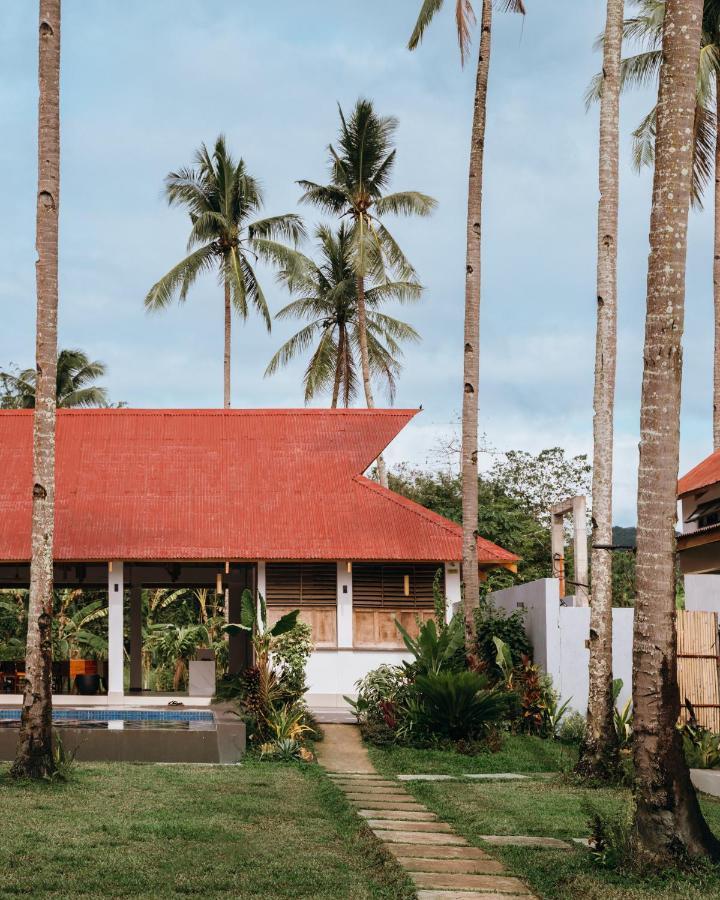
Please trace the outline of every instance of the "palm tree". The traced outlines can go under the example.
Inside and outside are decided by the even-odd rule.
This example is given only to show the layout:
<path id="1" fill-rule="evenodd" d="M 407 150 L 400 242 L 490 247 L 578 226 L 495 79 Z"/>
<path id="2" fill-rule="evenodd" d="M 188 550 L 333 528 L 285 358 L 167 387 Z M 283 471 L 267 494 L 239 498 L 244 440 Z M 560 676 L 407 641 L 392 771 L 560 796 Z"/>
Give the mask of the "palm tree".
<path id="1" fill-rule="evenodd" d="M 415 190 L 385 194 L 397 156 L 393 141 L 398 124 L 396 118 L 377 115 L 370 100 L 359 98 L 349 119 L 339 110 L 341 123 L 337 150 L 330 144 L 331 181 L 327 186 L 304 180 L 297 182 L 305 190 L 300 202 L 314 204 L 326 212 L 350 220 L 349 235 L 352 247 L 352 261 L 356 282 L 357 321 L 362 377 L 367 407 L 374 408 L 375 404 L 371 382 L 365 284 L 368 278 L 378 285 L 395 280 L 416 282 L 416 272 L 383 222 L 387 214 L 428 216 L 436 206 L 436 200 Z M 380 483 L 387 488 L 387 474 L 384 461 L 381 455 L 377 461 Z"/>
<path id="2" fill-rule="evenodd" d="M 180 303 L 185 302 L 189 290 L 200 273 L 215 269 L 224 288 L 224 406 L 229 409 L 231 401 L 230 368 L 232 307 L 245 320 L 251 304 L 260 315 L 270 331 L 271 322 L 266 300 L 253 267 L 254 261 L 259 258 L 274 264 L 291 265 L 293 250 L 276 240 L 282 238 L 296 244 L 304 235 L 302 221 L 295 213 L 248 221 L 263 207 L 263 192 L 257 180 L 248 173 L 243 160 L 235 161 L 226 148 L 223 135 L 217 138 L 212 155 L 203 143 L 195 156 L 195 165 L 169 174 L 164 182 L 168 204 L 184 206 L 188 211 L 192 226 L 187 245 L 189 254 L 152 287 L 145 299 L 146 310 L 166 309 L 176 295 Z"/>
<path id="3" fill-rule="evenodd" d="M 591 562 L 592 596 L 590 616 L 590 649 L 587 727 L 577 770 L 590 777 L 608 780 L 616 777 L 618 761 L 618 745 L 614 722 L 612 655 L 612 556 L 606 548 L 612 543 L 613 428 L 617 343 L 617 268 L 619 201 L 619 106 L 624 4 L 622 0 L 608 0 L 603 60 L 603 83 L 600 113 L 598 239 L 597 275 L 597 316 L 594 395 L 592 513 L 593 524 Z"/>
<path id="4" fill-rule="evenodd" d="M 346 408 L 354 400 L 357 392 L 357 355 L 360 350 L 360 333 L 358 324 L 357 284 L 353 263 L 353 245 L 351 227 L 343 222 L 336 233 L 326 226 L 319 226 L 315 233 L 321 260 L 319 264 L 302 256 L 302 266 L 281 271 L 280 276 L 297 298 L 277 313 L 277 319 L 298 318 L 309 322 L 285 343 L 271 359 L 265 374 L 269 376 L 314 345 L 313 351 L 304 376 L 304 399 L 307 404 L 320 392 L 331 391 L 331 408 L 337 408 L 339 397 Z M 419 299 L 422 289 L 415 281 L 386 282 L 365 289 L 367 345 L 370 373 L 385 382 L 391 403 L 395 393 L 395 380 L 400 368 L 399 358 L 402 354 L 398 342 L 402 340 L 419 341 L 419 335 L 411 326 L 379 311 L 380 303 L 392 299 L 402 301 Z"/>
<path id="5" fill-rule="evenodd" d="M 718 89 L 720 74 L 720 0 L 704 0 L 700 56 L 697 80 L 696 103 L 693 130 L 694 149 L 693 162 L 692 203 L 700 208 L 714 168 L 715 172 L 715 221 L 713 285 L 715 329 L 713 379 L 713 449 L 720 449 L 720 126 L 720 103 Z M 639 12 L 624 22 L 624 38 L 641 44 L 641 51 L 622 60 L 621 79 L 623 89 L 633 87 L 645 87 L 657 80 L 660 68 L 663 25 L 666 0 L 634 0 Z M 636 169 L 654 165 L 657 122 L 657 107 L 653 107 L 633 133 L 633 162 Z M 589 104 L 601 98 L 604 77 L 600 73 L 591 80 L 586 99 Z"/>
<path id="6" fill-rule="evenodd" d="M 58 354 L 57 363 L 56 386 L 57 407 L 62 408 L 89 407 L 107 407 L 109 403 L 106 389 L 92 383 L 106 374 L 106 367 L 102 362 L 90 360 L 86 354 L 77 349 L 64 349 Z M 14 374 L 10 372 L 0 372 L 0 389 L 2 393 L 0 400 L 0 408 L 15 408 L 30 409 L 35 407 L 37 374 L 35 369 L 26 369 Z"/>
<path id="7" fill-rule="evenodd" d="M 58 224 L 60 169 L 60 131 L 59 106 L 61 0 L 39 0 L 38 187 L 36 213 L 36 263 L 37 307 L 36 330 L 37 398 L 33 429 L 33 465 L 30 582 L 27 634 L 25 689 L 16 757 L 11 771 L 14 777 L 40 779 L 52 775 L 55 769 L 52 748 L 52 696 L 51 687 L 52 651 L 54 501 L 58 282 Z"/>
<path id="8" fill-rule="evenodd" d="M 703 818 L 683 753 L 682 741 L 676 727 L 680 711 L 677 670 L 675 595 L 675 532 L 679 442 L 679 426 L 688 216 L 691 199 L 693 144 L 687 137 L 692 134 L 696 99 L 696 76 L 700 51 L 703 0 L 667 0 L 663 34 L 651 223 L 640 432 L 640 458 L 638 484 L 637 575 L 638 593 L 635 609 L 633 675 L 635 816 L 633 838 L 637 859 L 658 868 L 677 862 L 678 856 L 720 858 L 720 845 Z"/>
<path id="9" fill-rule="evenodd" d="M 465 283 L 465 317 L 463 347 L 464 364 L 462 418 L 462 496 L 464 609 L 467 647 L 473 647 L 475 631 L 475 611 L 479 605 L 479 576 L 477 547 L 478 525 L 478 399 L 480 347 L 479 322 L 481 281 L 482 192 L 488 85 L 490 65 L 493 0 L 482 0 L 479 51 L 474 100 L 469 167 Z M 456 0 L 455 14 L 461 61 L 463 66 L 470 48 L 472 30 L 476 20 L 471 0 Z M 410 50 L 417 48 L 434 16 L 442 7 L 445 0 L 424 0 L 408 45 Z M 525 14 L 524 0 L 502 0 L 501 7 L 506 11 Z"/>

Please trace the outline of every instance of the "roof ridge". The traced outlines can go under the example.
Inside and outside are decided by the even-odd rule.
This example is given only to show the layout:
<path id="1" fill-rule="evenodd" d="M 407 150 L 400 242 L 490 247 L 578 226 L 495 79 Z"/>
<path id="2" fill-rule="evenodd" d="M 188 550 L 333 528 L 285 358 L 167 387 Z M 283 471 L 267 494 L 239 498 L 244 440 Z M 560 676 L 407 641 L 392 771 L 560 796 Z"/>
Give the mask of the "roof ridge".
<path id="1" fill-rule="evenodd" d="M 177 416 L 193 415 L 200 416 L 286 416 L 290 415 L 309 416 L 343 416 L 358 417 L 362 416 L 377 417 L 407 417 L 416 415 L 419 410 L 407 408 L 372 408 L 294 408 L 290 407 L 268 408 L 245 408 L 227 409 L 211 407 L 203 408 L 147 408 L 122 407 L 118 408 L 57 408 L 57 415 L 82 416 L 133 415 L 160 416 L 164 415 Z M 9 409 L 0 411 L 0 415 L 33 415 L 34 409 Z"/>
<path id="2" fill-rule="evenodd" d="M 462 537 L 462 527 L 456 523 L 410 499 L 387 488 L 361 475 L 355 475 L 352 479 L 362 486 L 377 493 L 422 518 L 446 530 L 456 537 Z M 519 560 L 520 558 L 501 547 L 478 535 L 478 540 L 487 546 L 494 547 L 501 551 L 510 559 Z M 499 554 L 495 554 L 500 558 Z"/>

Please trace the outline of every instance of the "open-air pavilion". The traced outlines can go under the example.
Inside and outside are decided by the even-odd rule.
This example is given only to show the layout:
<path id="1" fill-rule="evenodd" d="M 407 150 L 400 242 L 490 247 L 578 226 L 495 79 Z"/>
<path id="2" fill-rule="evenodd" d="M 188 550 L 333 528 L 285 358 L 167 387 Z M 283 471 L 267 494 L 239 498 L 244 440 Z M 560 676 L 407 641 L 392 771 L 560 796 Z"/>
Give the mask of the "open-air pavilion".
<path id="1" fill-rule="evenodd" d="M 433 612 L 433 579 L 440 568 L 449 610 L 460 601 L 462 532 L 458 525 L 384 488 L 362 474 L 415 414 L 413 410 L 59 410 L 57 419 L 56 468 L 55 586 L 108 591 L 107 696 L 92 698 L 96 703 L 165 703 L 168 697 L 142 696 L 142 588 L 205 587 L 224 595 L 227 619 L 237 622 L 243 589 L 258 591 L 266 598 L 271 619 L 296 606 L 312 628 L 316 648 L 309 670 L 311 693 L 319 703 L 334 704 L 362 674 L 383 661 L 394 661 L 402 653 L 394 623 L 396 617 L 410 627 Z M 1 411 L 0 416 L 0 588 L 27 588 L 29 576 L 32 463 L 32 411 Z M 478 544 L 481 573 L 493 567 L 515 568 L 517 556 L 479 537 Z M 230 671 L 238 672 L 250 661 L 250 642 L 241 636 L 230 638 Z M 126 697 L 124 662 L 128 650 L 130 696 Z"/>

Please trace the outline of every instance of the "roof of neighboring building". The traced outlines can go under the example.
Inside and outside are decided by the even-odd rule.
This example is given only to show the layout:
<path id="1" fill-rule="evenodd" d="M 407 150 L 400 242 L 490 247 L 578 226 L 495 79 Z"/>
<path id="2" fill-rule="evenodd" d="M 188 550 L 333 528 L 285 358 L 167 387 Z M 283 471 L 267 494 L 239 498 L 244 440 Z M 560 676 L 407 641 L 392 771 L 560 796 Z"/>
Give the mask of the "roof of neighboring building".
<path id="1" fill-rule="evenodd" d="M 57 414 L 55 559 L 60 561 L 131 560 L 355 559 L 360 560 L 450 561 L 462 559 L 461 527 L 361 475 L 416 413 L 412 410 L 144 410 L 114 409 L 110 410 L 60 410 Z M 0 561 L 23 562 L 30 558 L 33 411 L 0 411 Z M 479 560 L 482 565 L 513 564 L 519 558 L 484 539 L 478 539 Z"/>
<path id="2" fill-rule="evenodd" d="M 716 483 L 720 482 L 720 450 L 713 453 L 697 465 L 678 481 L 678 497 L 697 491 Z"/>

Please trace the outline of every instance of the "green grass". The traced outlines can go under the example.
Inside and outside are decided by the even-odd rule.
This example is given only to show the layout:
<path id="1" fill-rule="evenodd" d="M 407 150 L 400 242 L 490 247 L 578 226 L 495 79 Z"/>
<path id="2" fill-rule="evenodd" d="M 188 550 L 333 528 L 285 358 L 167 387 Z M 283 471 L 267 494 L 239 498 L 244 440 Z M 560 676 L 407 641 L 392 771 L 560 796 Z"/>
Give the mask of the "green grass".
<path id="1" fill-rule="evenodd" d="M 629 791 L 617 789 L 590 789 L 579 787 L 559 774 L 552 779 L 516 782 L 414 782 L 406 785 L 413 794 L 476 846 L 483 846 L 481 835 L 494 834 L 550 836 L 562 839 L 588 836 L 588 805 L 607 816 L 629 814 L 631 799 Z M 568 851 L 520 848 L 498 848 L 484 846 L 503 861 L 510 872 L 524 879 L 541 898 L 556 900 L 648 900 L 704 900 L 720 897 L 720 868 L 708 868 L 692 874 L 682 873 L 653 877 L 620 874 L 597 864 L 587 850 L 579 848 Z M 428 766 L 423 770 L 420 761 L 404 754 L 373 750 L 374 760 L 383 759 L 385 773 L 409 771 L 408 764 L 417 772 L 430 771 L 430 758 L 439 754 L 428 754 Z M 703 810 L 713 830 L 720 836 L 720 801 L 702 797 Z M 553 745 L 539 751 L 537 769 L 543 768 Z M 523 756 L 532 749 L 525 738 Z"/>
<path id="2" fill-rule="evenodd" d="M 0 806 L 3 824 L 0 845 L 0 896 L 67 897 L 175 897 L 185 895 L 244 898 L 411 898 L 412 886 L 393 861 L 385 855 L 335 787 L 317 767 L 248 762 L 239 767 L 158 766 L 123 764 L 86 764 L 78 767 L 66 784 L 16 784 L 7 777 L 7 767 L 0 768 Z"/>
<path id="3" fill-rule="evenodd" d="M 495 753 L 484 753 L 477 756 L 466 756 L 453 751 L 437 750 L 419 750 L 405 747 L 369 748 L 372 761 L 378 770 L 385 774 L 443 774 L 456 775 L 478 773 L 523 773 L 564 771 L 573 768 L 578 753 L 574 746 L 524 735 L 506 735 L 500 750 Z"/>

